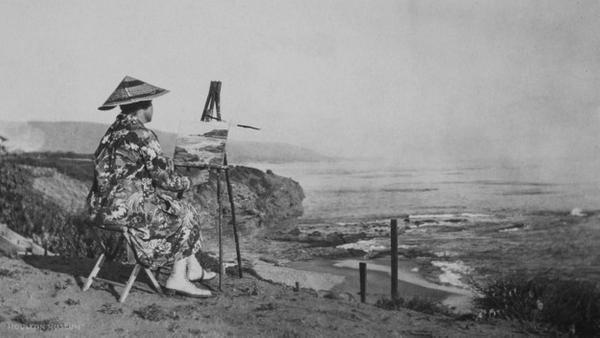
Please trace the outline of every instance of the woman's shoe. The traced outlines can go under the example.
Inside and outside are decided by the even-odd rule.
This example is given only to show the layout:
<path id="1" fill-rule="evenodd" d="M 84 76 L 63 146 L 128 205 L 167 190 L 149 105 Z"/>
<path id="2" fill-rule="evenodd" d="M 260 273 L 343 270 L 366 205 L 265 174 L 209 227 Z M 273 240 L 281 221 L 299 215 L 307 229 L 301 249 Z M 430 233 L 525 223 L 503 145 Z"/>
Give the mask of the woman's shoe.
<path id="1" fill-rule="evenodd" d="M 199 274 L 188 274 L 188 279 L 192 282 L 197 282 L 208 281 L 213 279 L 218 275 L 214 272 L 209 271 L 202 268 L 202 272 Z"/>
<path id="2" fill-rule="evenodd" d="M 202 298 L 207 298 L 213 296 L 210 290 L 203 289 L 199 288 L 190 282 L 186 281 L 178 283 L 167 281 L 165 288 L 165 294 L 170 296 L 175 295 L 182 295 L 187 297 Z"/>

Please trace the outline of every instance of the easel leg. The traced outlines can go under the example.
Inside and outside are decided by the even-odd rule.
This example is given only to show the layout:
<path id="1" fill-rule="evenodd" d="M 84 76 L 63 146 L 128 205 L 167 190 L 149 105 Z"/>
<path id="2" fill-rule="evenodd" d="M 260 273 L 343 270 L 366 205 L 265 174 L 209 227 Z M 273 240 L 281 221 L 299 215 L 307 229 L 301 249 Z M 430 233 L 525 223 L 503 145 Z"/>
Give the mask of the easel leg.
<path id="1" fill-rule="evenodd" d="M 230 180 L 229 174 L 229 170 L 226 168 L 225 172 L 227 188 L 229 199 L 231 211 L 232 222 L 235 242 L 238 267 L 239 278 L 243 278 L 242 271 L 241 255 L 237 228 L 233 192 Z M 224 165 L 227 166 L 227 156 L 225 153 L 224 160 Z"/>
<path id="2" fill-rule="evenodd" d="M 219 169 L 217 172 L 217 191 L 218 213 L 218 230 L 219 252 L 219 290 L 222 291 L 222 281 L 224 276 L 223 261 L 222 233 L 222 212 L 221 189 L 221 173 Z"/>

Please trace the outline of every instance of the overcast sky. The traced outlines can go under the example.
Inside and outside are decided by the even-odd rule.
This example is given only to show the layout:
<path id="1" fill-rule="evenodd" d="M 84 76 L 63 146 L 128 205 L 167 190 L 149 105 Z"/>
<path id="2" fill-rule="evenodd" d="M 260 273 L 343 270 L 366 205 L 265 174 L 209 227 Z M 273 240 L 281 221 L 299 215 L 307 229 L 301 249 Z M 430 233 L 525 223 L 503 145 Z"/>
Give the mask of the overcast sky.
<path id="1" fill-rule="evenodd" d="M 199 118 L 210 80 L 222 80 L 222 110 L 225 118 L 262 127 L 259 133 L 235 129 L 232 138 L 285 142 L 308 147 L 326 154 L 374 156 L 400 161 L 422 158 L 452 159 L 487 157 L 517 159 L 534 155 L 551 158 L 599 156 L 597 144 L 600 127 L 600 6 L 598 1 L 464 1 L 365 1 L 339 0 L 251 1 L 0 1 L 0 121 L 54 120 L 112 122 L 116 111 L 102 112 L 97 109 L 126 74 L 172 91 L 155 101 L 155 119 L 148 127 L 175 132 L 180 121 Z"/>

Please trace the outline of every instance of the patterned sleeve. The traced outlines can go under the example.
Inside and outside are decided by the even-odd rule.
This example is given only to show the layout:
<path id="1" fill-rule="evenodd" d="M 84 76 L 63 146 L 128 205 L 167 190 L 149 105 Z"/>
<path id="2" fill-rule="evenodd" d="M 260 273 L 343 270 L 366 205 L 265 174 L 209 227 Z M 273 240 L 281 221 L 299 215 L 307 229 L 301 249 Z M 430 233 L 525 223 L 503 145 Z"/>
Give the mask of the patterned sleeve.
<path id="1" fill-rule="evenodd" d="M 155 185 L 163 189 L 176 192 L 189 190 L 191 183 L 188 178 L 177 173 L 174 169 L 173 161 L 168 157 L 164 156 L 160 145 L 156 136 L 152 131 L 146 130 L 140 130 L 138 133 L 140 141 L 139 148 L 147 170 L 151 177 Z"/>

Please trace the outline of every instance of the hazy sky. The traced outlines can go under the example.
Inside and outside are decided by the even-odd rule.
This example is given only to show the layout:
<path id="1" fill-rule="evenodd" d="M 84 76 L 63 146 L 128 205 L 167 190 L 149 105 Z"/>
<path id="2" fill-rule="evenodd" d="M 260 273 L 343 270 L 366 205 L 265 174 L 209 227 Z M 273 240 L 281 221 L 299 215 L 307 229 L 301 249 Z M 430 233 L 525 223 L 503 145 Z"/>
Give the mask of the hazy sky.
<path id="1" fill-rule="evenodd" d="M 232 138 L 285 142 L 305 146 L 327 154 L 371 156 L 375 155 L 401 161 L 423 158 L 454 159 L 489 157 L 517 160 L 532 155 L 551 158 L 600 156 L 597 144 L 600 127 L 600 3 L 596 1 L 466 1 L 354 1 L 350 0 L 328 1 L 16 1 L 0 0 L 0 100 L 0 120 L 58 120 L 112 122 L 116 111 L 103 112 L 97 110 L 125 74 L 171 90 L 169 94 L 155 100 L 155 118 L 149 127 L 176 132 L 179 121 L 199 118 L 210 80 L 222 80 L 222 107 L 224 118 L 263 127 L 260 133 L 236 129 Z"/>

